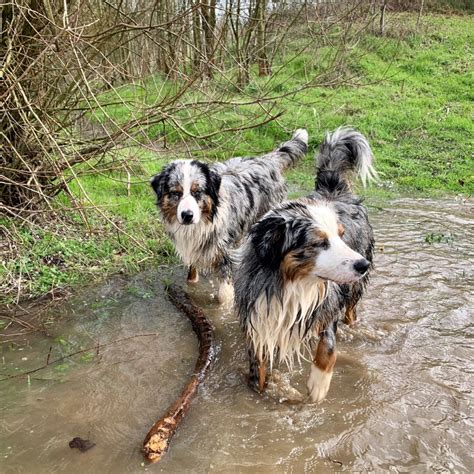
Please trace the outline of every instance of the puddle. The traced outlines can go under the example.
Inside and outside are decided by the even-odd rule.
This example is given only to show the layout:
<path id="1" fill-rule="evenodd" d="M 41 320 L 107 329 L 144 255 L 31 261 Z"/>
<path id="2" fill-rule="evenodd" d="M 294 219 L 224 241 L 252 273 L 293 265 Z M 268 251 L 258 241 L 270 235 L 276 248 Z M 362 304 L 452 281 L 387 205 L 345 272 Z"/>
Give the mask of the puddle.
<path id="1" fill-rule="evenodd" d="M 139 450 L 146 432 L 181 390 L 194 365 L 198 344 L 189 322 L 164 298 L 162 279 L 170 279 L 170 269 L 140 274 L 132 278 L 114 277 L 101 287 L 89 288 L 56 310 L 64 316 L 47 335 L 33 334 L 3 346 L 1 375 L 19 373 L 44 365 L 67 353 L 89 349 L 30 375 L 0 383 L 0 469 L 2 473 L 32 472 L 36 473 L 143 472 L 289 472 L 379 471 L 410 472 L 452 471 L 473 472 L 472 445 L 473 328 L 472 324 L 474 269 L 473 202 L 399 199 L 369 208 L 376 237 L 376 267 L 368 293 L 361 306 L 359 323 L 354 329 L 342 328 L 338 340 L 339 356 L 328 397 L 322 404 L 289 405 L 252 393 L 242 382 L 246 363 L 240 331 L 235 317 L 212 302 L 209 283 L 200 283 L 190 293 L 214 323 L 218 348 L 217 362 L 203 390 L 199 394 L 164 460 L 157 465 L 145 466 Z M 74 436 L 91 439 L 97 446 L 83 454 L 67 446 Z M 306 363 L 291 379 L 294 386 L 302 388 L 309 368 Z M 183 281 L 183 270 L 177 270 L 171 278 Z"/>

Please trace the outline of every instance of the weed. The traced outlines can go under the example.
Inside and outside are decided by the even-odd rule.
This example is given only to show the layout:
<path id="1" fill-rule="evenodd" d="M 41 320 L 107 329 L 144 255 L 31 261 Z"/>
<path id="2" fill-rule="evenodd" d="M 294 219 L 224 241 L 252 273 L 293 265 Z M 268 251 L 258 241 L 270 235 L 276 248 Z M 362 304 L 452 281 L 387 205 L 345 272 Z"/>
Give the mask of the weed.
<path id="1" fill-rule="evenodd" d="M 431 245 L 437 243 L 452 243 L 453 241 L 453 237 L 451 234 L 437 233 L 430 233 L 425 236 L 424 241 L 429 244 Z"/>

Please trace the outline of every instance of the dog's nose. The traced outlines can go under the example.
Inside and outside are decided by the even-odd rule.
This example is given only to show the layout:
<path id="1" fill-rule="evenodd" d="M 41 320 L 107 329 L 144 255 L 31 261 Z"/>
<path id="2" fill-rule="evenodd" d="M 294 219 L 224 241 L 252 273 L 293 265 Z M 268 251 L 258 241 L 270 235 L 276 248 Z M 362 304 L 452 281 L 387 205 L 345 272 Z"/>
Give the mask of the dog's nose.
<path id="1" fill-rule="evenodd" d="M 189 210 L 186 210 L 181 212 L 181 217 L 184 224 L 191 224 L 193 219 L 193 211 Z"/>
<path id="2" fill-rule="evenodd" d="M 354 270 L 362 275 L 363 274 L 367 271 L 370 265 L 370 262 L 364 258 L 363 259 L 357 260 L 354 264 Z"/>

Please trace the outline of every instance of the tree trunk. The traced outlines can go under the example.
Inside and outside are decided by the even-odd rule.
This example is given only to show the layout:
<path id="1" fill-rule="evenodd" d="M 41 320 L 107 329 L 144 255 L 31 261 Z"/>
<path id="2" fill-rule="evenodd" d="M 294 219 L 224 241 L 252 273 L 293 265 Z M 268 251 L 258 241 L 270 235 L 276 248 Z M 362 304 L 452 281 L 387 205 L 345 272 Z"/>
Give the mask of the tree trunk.
<path id="1" fill-rule="evenodd" d="M 34 208 L 41 194 L 55 176 L 55 170 L 42 170 L 41 156 L 45 149 L 48 151 L 48 141 L 44 136 L 47 132 L 37 123 L 42 117 L 43 110 L 37 110 L 37 117 L 32 117 L 31 108 L 40 92 L 37 83 L 28 78 L 16 81 L 24 71 L 34 63 L 43 52 L 39 39 L 48 24 L 48 15 L 43 2 L 32 1 L 29 7 L 20 13 L 9 5 L 2 6 L 2 34 L 0 42 L 2 49 L 0 67 L 1 75 L 0 80 L 6 91 L 3 106 L 6 111 L 2 116 L 0 123 L 0 130 L 2 137 L 0 159 L 0 167 L 5 169 L 6 177 L 2 176 L 0 187 L 0 201 L 13 208 L 21 206 L 26 203 L 27 207 Z M 16 93 L 19 86 L 23 93 Z"/>
<path id="2" fill-rule="evenodd" d="M 203 51 L 205 56 L 203 59 L 204 63 L 203 71 L 208 78 L 212 78 L 214 59 L 214 41 L 216 17 L 215 12 L 216 4 L 216 0 L 202 0 L 201 5 L 202 21 L 204 37 L 204 44 Z"/>
<path id="3" fill-rule="evenodd" d="M 380 36 L 384 36 L 385 32 L 385 13 L 388 2 L 388 0 L 383 0 L 381 5 L 380 16 L 380 23 L 379 34 Z"/>
<path id="4" fill-rule="evenodd" d="M 417 18 L 416 26 L 416 30 L 415 30 L 418 35 L 419 29 L 421 18 L 423 11 L 424 4 L 424 0 L 421 0 Z"/>
<path id="5" fill-rule="evenodd" d="M 271 74 L 268 58 L 266 53 L 265 22 L 265 17 L 267 4 L 267 0 L 257 0 L 256 7 L 256 13 L 255 13 L 258 24 L 257 25 L 257 59 L 259 70 L 259 76 L 266 76 Z"/>
<path id="6" fill-rule="evenodd" d="M 177 53 L 176 48 L 176 40 L 174 35 L 172 31 L 173 25 L 171 24 L 167 26 L 167 40 L 168 54 L 167 52 L 168 60 L 167 58 L 169 71 L 168 73 L 172 78 L 176 79 L 178 75 Z M 175 2 L 172 0 L 167 0 L 166 5 L 167 5 L 166 12 L 167 22 L 170 22 L 174 16 L 176 12 Z"/>
<path id="7" fill-rule="evenodd" d="M 248 48 L 246 48 L 246 44 L 245 37 L 241 36 L 242 32 L 241 21 L 241 0 L 237 0 L 236 5 L 235 22 L 233 12 L 231 12 L 230 21 L 234 36 L 236 56 L 238 64 L 237 80 L 236 84 L 238 88 L 243 88 L 249 83 L 249 67 Z M 231 7 L 232 9 L 232 2 Z M 250 12 L 250 5 L 249 10 Z"/>
<path id="8" fill-rule="evenodd" d="M 194 8 L 193 15 L 193 43 L 194 47 L 193 60 L 193 67 L 194 71 L 199 71 L 201 63 L 202 58 L 202 54 L 201 25 L 201 16 L 199 6 L 199 0 L 194 0 L 193 4 Z"/>

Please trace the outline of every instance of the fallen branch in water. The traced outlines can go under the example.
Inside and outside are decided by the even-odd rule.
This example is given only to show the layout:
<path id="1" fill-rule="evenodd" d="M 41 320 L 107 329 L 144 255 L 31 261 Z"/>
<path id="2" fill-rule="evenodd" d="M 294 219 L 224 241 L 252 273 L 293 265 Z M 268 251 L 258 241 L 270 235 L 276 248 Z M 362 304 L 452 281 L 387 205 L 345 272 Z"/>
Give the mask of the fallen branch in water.
<path id="1" fill-rule="evenodd" d="M 146 458 L 151 462 L 158 462 L 167 451 L 171 440 L 186 413 L 187 413 L 200 385 L 208 374 L 215 355 L 213 347 L 213 332 L 212 327 L 200 308 L 194 305 L 184 291 L 173 286 L 168 288 L 168 295 L 175 306 L 189 318 L 199 341 L 199 354 L 192 377 L 176 401 L 170 406 L 165 415 L 156 422 L 145 437 L 142 450 Z"/>

